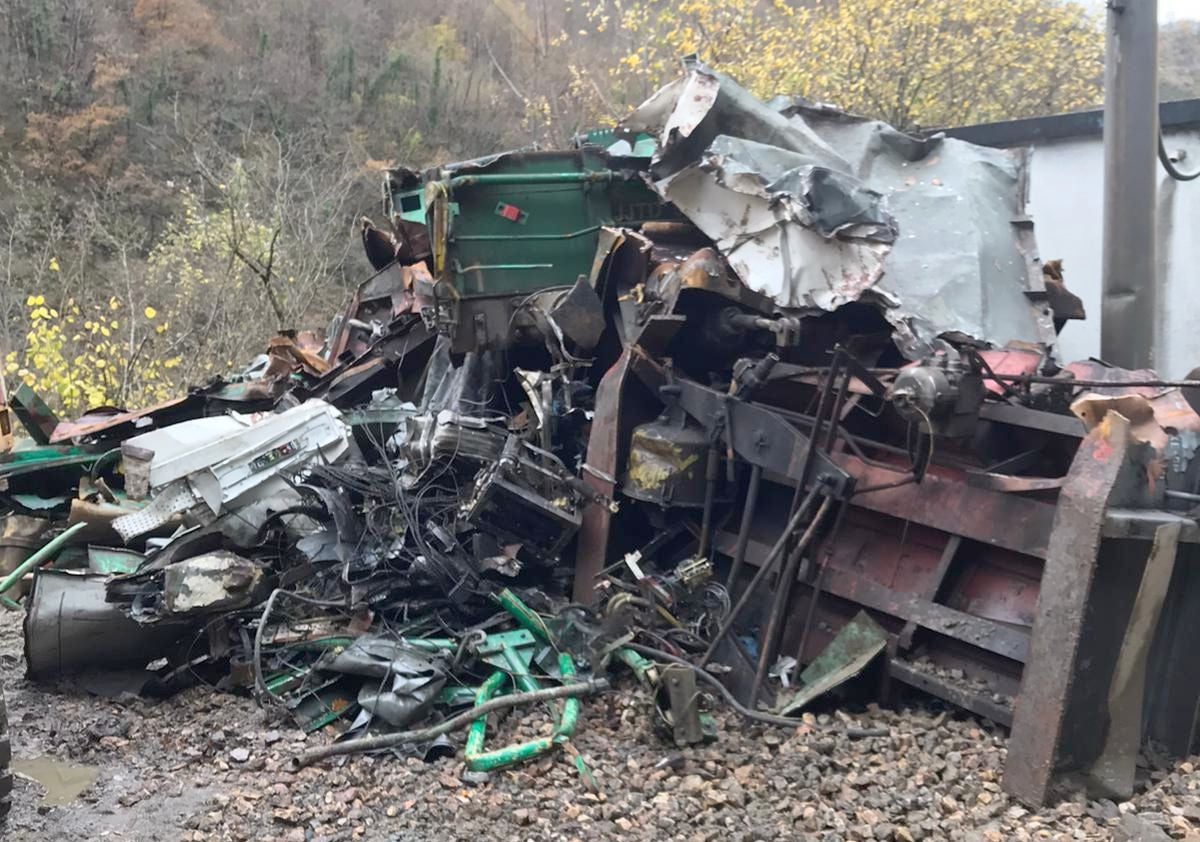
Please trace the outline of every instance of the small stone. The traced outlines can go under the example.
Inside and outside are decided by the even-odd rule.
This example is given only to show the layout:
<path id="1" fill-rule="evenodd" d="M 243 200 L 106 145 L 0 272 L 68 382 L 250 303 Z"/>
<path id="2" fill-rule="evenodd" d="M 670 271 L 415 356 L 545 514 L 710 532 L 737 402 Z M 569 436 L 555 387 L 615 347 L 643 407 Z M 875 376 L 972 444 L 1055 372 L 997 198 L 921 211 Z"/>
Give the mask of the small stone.
<path id="1" fill-rule="evenodd" d="M 228 753 L 231 760 L 237 763 L 244 763 L 248 761 L 250 757 L 250 753 L 249 749 L 243 748 L 235 748 Z"/>
<path id="2" fill-rule="evenodd" d="M 1168 842 L 1172 838 L 1156 825 L 1132 813 L 1127 813 L 1122 816 L 1118 825 L 1113 831 L 1113 842 Z"/>

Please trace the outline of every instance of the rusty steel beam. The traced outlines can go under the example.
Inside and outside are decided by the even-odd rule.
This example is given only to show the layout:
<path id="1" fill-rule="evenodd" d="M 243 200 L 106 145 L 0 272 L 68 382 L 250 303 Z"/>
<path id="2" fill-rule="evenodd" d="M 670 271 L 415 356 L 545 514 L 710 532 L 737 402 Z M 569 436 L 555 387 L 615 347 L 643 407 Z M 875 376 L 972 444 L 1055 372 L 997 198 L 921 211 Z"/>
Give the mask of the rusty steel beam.
<path id="1" fill-rule="evenodd" d="M 626 349 L 600 381 L 596 392 L 595 409 L 589 436 L 583 481 L 605 498 L 612 499 L 616 490 L 616 478 L 621 469 L 620 448 L 628 437 L 624 435 L 628 421 L 623 399 L 631 369 L 631 353 Z M 577 543 L 573 596 L 574 602 L 589 605 L 594 601 L 596 579 L 609 557 L 613 512 L 604 504 L 594 501 L 584 507 Z"/>
<path id="2" fill-rule="evenodd" d="M 1108 507 L 1138 502 L 1146 481 L 1150 448 L 1131 439 L 1128 420 L 1111 412 L 1085 438 L 1071 466 L 1059 498 L 1046 559 L 1028 657 L 1015 710 L 1003 781 L 1005 790 L 1026 803 L 1040 805 L 1048 801 L 1062 772 L 1085 770 L 1098 758 L 1106 728 L 1105 716 L 1097 715 L 1097 700 L 1108 697 L 1116 663 L 1134 603 L 1145 555 L 1142 542 L 1104 542 L 1103 535 Z"/>
<path id="3" fill-rule="evenodd" d="M 921 595 L 930 603 L 937 602 L 938 596 L 945 582 L 946 578 L 962 544 L 962 538 L 958 535 L 951 535 L 939 558 L 938 565 Z M 913 638 L 917 628 L 917 623 L 911 619 L 905 625 L 899 637 L 899 648 L 906 650 L 911 647 Z"/>

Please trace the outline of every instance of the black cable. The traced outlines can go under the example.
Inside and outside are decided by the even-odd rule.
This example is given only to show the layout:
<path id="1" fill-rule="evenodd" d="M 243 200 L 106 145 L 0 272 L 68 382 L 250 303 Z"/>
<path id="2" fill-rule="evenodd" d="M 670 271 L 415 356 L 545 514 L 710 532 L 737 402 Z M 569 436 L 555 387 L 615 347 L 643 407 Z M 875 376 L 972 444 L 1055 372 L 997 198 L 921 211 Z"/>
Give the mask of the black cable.
<path id="1" fill-rule="evenodd" d="M 266 601 L 255 633 L 252 654 L 252 665 L 254 670 L 255 688 L 264 702 L 279 703 L 279 699 L 267 686 L 262 670 L 262 639 L 276 599 L 282 595 L 314 607 L 344 609 L 344 603 L 315 599 L 298 593 L 277 588 L 270 595 Z"/>
<path id="2" fill-rule="evenodd" d="M 1200 177 L 1200 169 L 1187 173 L 1178 169 L 1174 161 L 1172 161 L 1166 149 L 1164 137 L 1160 129 L 1158 136 L 1158 157 L 1164 168 L 1171 177 L 1178 181 L 1185 182 L 1194 180 Z"/>
<path id="3" fill-rule="evenodd" d="M 626 644 L 626 647 L 649 658 L 665 661 L 693 669 L 697 676 L 712 686 L 735 711 L 746 718 L 767 724 L 793 728 L 799 724 L 799 720 L 751 710 L 739 702 L 733 695 L 717 678 L 707 671 L 682 658 L 677 657 L 659 649 L 631 642 Z"/>

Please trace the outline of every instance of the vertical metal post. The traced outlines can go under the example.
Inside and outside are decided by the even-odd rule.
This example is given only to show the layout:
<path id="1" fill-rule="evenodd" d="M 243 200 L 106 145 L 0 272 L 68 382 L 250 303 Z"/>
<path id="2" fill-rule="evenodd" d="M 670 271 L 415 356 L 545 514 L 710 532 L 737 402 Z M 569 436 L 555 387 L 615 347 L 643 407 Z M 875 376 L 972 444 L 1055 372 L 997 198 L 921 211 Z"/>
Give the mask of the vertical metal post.
<path id="1" fill-rule="evenodd" d="M 1108 0 L 1104 127 L 1105 167 L 1101 334 L 1101 357 L 1110 363 L 1129 368 L 1154 368 L 1158 339 L 1156 236 L 1156 183 L 1158 119 L 1157 24 L 1157 0 Z"/>
<path id="2" fill-rule="evenodd" d="M 732 598 L 737 596 L 738 578 L 745 559 L 751 528 L 756 511 L 759 494 L 762 482 L 762 466 L 753 464 L 750 477 L 746 496 L 734 555 L 728 578 L 726 582 L 726 588 Z"/>

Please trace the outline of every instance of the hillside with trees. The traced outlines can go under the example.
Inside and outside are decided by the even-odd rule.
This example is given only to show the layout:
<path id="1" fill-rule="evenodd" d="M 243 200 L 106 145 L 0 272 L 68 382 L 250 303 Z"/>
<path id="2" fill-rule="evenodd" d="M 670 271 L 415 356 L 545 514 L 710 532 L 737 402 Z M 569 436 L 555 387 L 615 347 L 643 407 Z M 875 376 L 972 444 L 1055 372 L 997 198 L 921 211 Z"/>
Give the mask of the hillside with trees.
<path id="1" fill-rule="evenodd" d="M 1173 100 L 1200 97 L 1200 21 L 1179 21 L 1163 26 L 1160 35 L 1160 88 L 1162 100 Z"/>
<path id="2" fill-rule="evenodd" d="M 614 120 L 675 74 L 680 56 L 694 51 L 765 98 L 778 92 L 828 102 L 912 129 L 1066 111 L 1101 102 L 1102 20 L 1075 3 L 1058 0 L 604 0 L 74 0 L 0 0 L 0 346 L 10 387 L 26 381 L 67 413 L 98 404 L 136 405 L 174 395 L 185 385 L 246 364 L 275 328 L 321 325 L 368 268 L 356 243 L 358 218 L 378 212 L 379 170 L 396 163 L 420 165 L 537 143 L 562 146 L 581 130 Z M 1195 31 L 1178 48 L 1180 68 L 1195 60 Z M 1176 83 L 1169 57 L 1163 81 Z"/>

